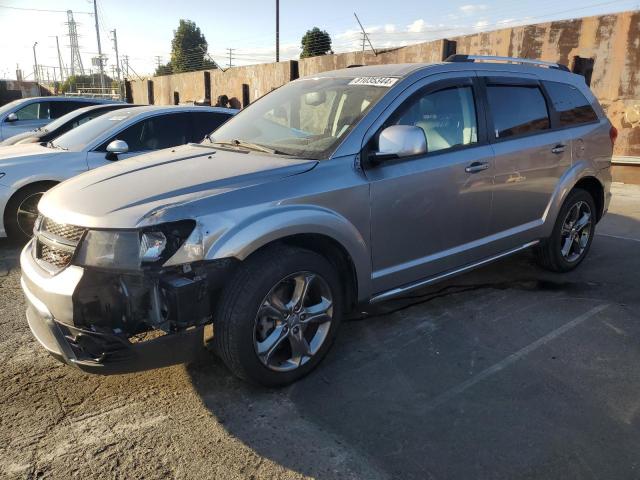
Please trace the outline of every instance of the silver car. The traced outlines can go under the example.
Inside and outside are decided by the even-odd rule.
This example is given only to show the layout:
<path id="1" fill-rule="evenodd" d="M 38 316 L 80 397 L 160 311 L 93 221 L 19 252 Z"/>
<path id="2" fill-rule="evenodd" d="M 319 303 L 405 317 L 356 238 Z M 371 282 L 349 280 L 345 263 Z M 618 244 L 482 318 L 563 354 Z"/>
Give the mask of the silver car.
<path id="1" fill-rule="evenodd" d="M 58 183 L 82 172 L 150 151 L 171 147 L 202 139 L 234 114 L 235 110 L 211 107 L 155 106 L 143 106 L 116 110 L 95 118 L 47 142 L 0 147 L 0 220 L 0 237 L 30 238 L 37 215 L 37 205 L 43 193 Z"/>
<path id="2" fill-rule="evenodd" d="M 93 105 L 111 103 L 120 103 L 111 100 L 77 97 L 53 96 L 49 97 L 33 97 L 16 100 L 0 107 L 0 142 L 13 136 L 45 126 L 50 122 L 76 109 Z"/>
<path id="3" fill-rule="evenodd" d="M 88 372 L 115 373 L 162 366 L 188 360 L 206 340 L 210 342 L 232 372 L 247 380 L 270 386 L 287 384 L 310 372 L 327 353 L 345 313 L 358 305 L 383 301 L 533 246 L 543 267 L 560 272 L 574 269 L 585 257 L 593 240 L 595 227 L 609 206 L 610 163 L 616 132 L 582 78 L 557 65 L 515 59 L 456 57 L 445 63 L 359 67 L 320 74 L 291 82 L 252 104 L 200 143 L 140 156 L 80 175 L 50 190 L 41 200 L 35 238 L 21 252 L 22 284 L 28 303 L 27 319 L 35 337 L 55 357 Z"/>

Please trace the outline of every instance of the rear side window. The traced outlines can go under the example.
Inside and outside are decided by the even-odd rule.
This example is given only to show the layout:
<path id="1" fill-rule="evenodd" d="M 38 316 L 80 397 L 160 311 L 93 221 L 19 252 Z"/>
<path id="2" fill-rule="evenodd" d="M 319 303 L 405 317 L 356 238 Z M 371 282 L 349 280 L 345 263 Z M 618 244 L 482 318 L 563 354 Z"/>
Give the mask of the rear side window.
<path id="1" fill-rule="evenodd" d="M 79 108 L 94 105 L 93 103 L 89 102 L 65 101 L 52 101 L 51 104 L 51 110 L 50 114 L 52 119 L 56 119 Z"/>
<path id="2" fill-rule="evenodd" d="M 202 112 L 192 112 L 193 126 L 190 141 L 197 142 L 201 141 L 208 135 L 229 119 L 231 115 L 222 113 Z"/>
<path id="3" fill-rule="evenodd" d="M 543 83 L 547 91 L 555 109 L 558 113 L 559 121 L 560 126 L 564 127 L 597 121 L 598 117 L 587 99 L 576 87 L 562 83 L 545 81 Z"/>
<path id="4" fill-rule="evenodd" d="M 487 89 L 488 101 L 493 122 L 495 138 L 505 138 L 533 133 L 545 130 L 550 128 L 550 121 L 545 99 L 539 87 L 535 86 L 489 85 Z"/>

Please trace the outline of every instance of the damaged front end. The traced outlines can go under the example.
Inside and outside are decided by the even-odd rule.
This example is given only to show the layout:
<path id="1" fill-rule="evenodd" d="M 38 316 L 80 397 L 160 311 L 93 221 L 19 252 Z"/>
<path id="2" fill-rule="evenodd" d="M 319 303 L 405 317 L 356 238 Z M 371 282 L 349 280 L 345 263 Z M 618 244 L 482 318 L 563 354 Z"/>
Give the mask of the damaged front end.
<path id="1" fill-rule="evenodd" d="M 45 347 L 61 360 L 95 373 L 121 373 L 160 367 L 187 361 L 202 347 L 205 326 L 212 323 L 212 314 L 219 290 L 237 262 L 233 258 L 208 262 L 202 260 L 201 236 L 194 220 L 175 222 L 138 230 L 89 230 L 58 224 L 47 219 L 38 219 L 31 255 L 39 267 L 54 275 L 69 266 L 82 268 L 82 275 L 71 295 L 71 318 L 51 318 L 47 325 L 60 348 Z M 182 261 L 170 266 L 168 260 L 176 256 Z M 33 323 L 30 318 L 31 328 L 40 340 Z"/>

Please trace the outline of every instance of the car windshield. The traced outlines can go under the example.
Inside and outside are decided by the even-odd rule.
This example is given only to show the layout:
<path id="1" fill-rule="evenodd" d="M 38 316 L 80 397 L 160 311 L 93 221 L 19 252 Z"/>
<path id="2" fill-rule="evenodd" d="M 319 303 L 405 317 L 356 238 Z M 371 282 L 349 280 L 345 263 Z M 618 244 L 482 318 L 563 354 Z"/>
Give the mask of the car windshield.
<path id="1" fill-rule="evenodd" d="M 294 81 L 270 93 L 247 108 L 231 119 L 211 134 L 206 142 L 226 144 L 236 148 L 243 148 L 267 151 L 309 159 L 326 159 L 333 153 L 347 134 L 376 102 L 387 92 L 396 79 L 372 78 L 314 78 Z"/>
<path id="2" fill-rule="evenodd" d="M 73 120 L 79 116 L 85 113 L 89 107 L 84 107 L 72 111 L 62 116 L 46 125 L 43 129 L 48 132 L 54 131 L 58 128 L 64 126 L 68 122 Z"/>
<path id="3" fill-rule="evenodd" d="M 52 145 L 66 150 L 77 151 L 81 150 L 87 145 L 95 140 L 106 132 L 121 124 L 135 114 L 130 110 L 124 111 L 116 111 L 107 113 L 85 123 L 53 140 Z"/>

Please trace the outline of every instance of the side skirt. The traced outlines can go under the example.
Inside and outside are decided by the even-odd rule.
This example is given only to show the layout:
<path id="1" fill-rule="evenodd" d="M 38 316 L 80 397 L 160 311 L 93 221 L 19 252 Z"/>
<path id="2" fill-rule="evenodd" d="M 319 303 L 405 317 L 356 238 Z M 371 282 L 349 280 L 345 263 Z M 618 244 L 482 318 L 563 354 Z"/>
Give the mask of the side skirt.
<path id="1" fill-rule="evenodd" d="M 518 247 L 498 254 L 453 270 L 409 284 L 386 291 L 373 296 L 368 303 L 378 303 L 396 297 L 413 290 L 435 283 L 479 267 L 500 259 L 530 248 L 538 244 L 540 240 L 536 240 Z"/>

